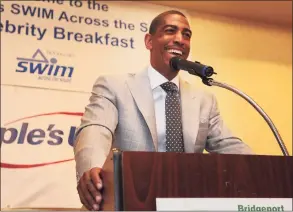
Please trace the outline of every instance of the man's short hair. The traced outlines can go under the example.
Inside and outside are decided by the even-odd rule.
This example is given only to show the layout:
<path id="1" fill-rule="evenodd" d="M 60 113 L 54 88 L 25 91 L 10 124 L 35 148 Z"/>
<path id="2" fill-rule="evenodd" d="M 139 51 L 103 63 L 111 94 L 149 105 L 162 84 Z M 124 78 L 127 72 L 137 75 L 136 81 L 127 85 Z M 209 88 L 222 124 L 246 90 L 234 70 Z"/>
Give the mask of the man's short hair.
<path id="1" fill-rule="evenodd" d="M 186 16 L 181 12 L 174 10 L 169 10 L 171 11 L 167 11 L 160 14 L 153 19 L 150 26 L 149 30 L 149 34 L 153 35 L 154 34 L 155 34 L 158 27 L 160 25 L 162 21 L 165 17 L 166 16 L 172 14 L 177 14 L 182 16 L 186 18 Z"/>

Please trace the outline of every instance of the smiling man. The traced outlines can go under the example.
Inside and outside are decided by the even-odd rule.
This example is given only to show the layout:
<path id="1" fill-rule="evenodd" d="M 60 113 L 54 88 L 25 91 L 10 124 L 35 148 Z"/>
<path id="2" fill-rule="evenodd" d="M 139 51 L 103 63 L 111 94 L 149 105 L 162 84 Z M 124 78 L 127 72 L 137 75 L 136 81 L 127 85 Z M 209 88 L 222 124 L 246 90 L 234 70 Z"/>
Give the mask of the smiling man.
<path id="1" fill-rule="evenodd" d="M 155 18 L 153 22 L 150 27 L 149 34 L 146 34 L 145 39 L 146 48 L 150 51 L 150 61 L 152 68 L 169 80 L 171 80 L 178 75 L 178 70 L 175 71 L 170 69 L 169 61 L 173 56 L 178 56 L 186 60 L 190 51 L 190 41 L 192 33 L 188 22 L 186 18 L 182 13 L 176 11 L 170 11 L 162 14 Z"/>
<path id="2" fill-rule="evenodd" d="M 123 151 L 147 151 L 172 152 L 201 153 L 205 150 L 216 153 L 252 154 L 251 149 L 238 138 L 234 136 L 224 124 L 219 112 L 216 99 L 212 94 L 196 89 L 188 82 L 178 76 L 179 70 L 172 70 L 169 65 L 170 59 L 175 56 L 186 59 L 190 51 L 190 42 L 192 33 L 187 19 L 180 11 L 167 11 L 157 16 L 151 23 L 149 33 L 145 35 L 145 45 L 150 53 L 150 66 L 144 70 L 123 76 L 102 76 L 98 78 L 93 87 L 90 103 L 86 107 L 80 126 L 77 131 L 74 146 L 78 184 L 77 188 L 82 203 L 89 210 L 101 210 L 103 184 L 100 174 L 111 148 L 117 148 Z"/>

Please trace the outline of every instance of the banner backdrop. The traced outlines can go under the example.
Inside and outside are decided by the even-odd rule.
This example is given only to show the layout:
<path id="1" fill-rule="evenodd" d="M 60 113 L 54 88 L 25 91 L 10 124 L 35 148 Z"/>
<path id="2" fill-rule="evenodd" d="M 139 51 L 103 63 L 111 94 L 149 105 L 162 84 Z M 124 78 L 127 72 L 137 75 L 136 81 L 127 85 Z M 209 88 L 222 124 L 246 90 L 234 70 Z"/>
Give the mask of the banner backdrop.
<path id="1" fill-rule="evenodd" d="M 1 32 L 2 40 L 1 44 L 3 53 L 2 60 L 6 62 L 1 64 L 2 76 L 2 84 L 19 85 L 79 91 L 90 91 L 91 85 L 96 77 L 101 74 L 111 74 L 140 71 L 148 64 L 149 53 L 144 44 L 144 36 L 148 30 L 151 20 L 161 12 L 165 11 L 167 7 L 156 6 L 142 2 L 117 2 L 111 1 L 103 2 L 91 0 L 86 1 L 74 0 L 66 1 L 60 0 L 56 1 L 45 0 L 41 1 L 9 1 L 1 2 Z"/>
<path id="2" fill-rule="evenodd" d="M 1 208 L 30 207 L 77 208 L 82 207 L 76 189 L 75 166 L 72 147 L 74 133 L 80 122 L 80 118 L 88 101 L 93 83 L 100 74 L 114 74 L 139 71 L 147 66 L 149 59 L 149 54 L 144 45 L 144 36 L 147 31 L 151 21 L 156 15 L 171 8 L 149 4 L 144 2 L 131 2 L 64 0 L 42 0 L 40 1 L 1 1 L 0 11 L 1 15 Z"/>
<path id="3" fill-rule="evenodd" d="M 76 128 L 80 124 L 80 120 L 84 107 L 88 100 L 89 94 L 56 91 L 27 88 L 21 88 L 10 86 L 1 86 L 1 100 L 2 104 L 1 111 L 1 192 L 1 207 L 80 207 L 80 203 L 78 198 L 76 189 L 75 166 L 73 150 L 73 139 Z"/>

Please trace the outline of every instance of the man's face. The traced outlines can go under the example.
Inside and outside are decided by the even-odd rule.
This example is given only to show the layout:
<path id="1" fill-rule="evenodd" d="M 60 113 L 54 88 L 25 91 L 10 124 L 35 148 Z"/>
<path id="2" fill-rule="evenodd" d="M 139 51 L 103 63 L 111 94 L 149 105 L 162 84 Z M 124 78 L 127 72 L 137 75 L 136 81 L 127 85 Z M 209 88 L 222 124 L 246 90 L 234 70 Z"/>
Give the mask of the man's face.
<path id="1" fill-rule="evenodd" d="M 162 20 L 156 31 L 154 35 L 150 35 L 148 40 L 146 36 L 146 47 L 150 50 L 151 54 L 151 63 L 155 69 L 159 71 L 163 71 L 170 70 L 169 66 L 169 62 L 172 57 L 176 56 L 185 59 L 188 57 L 190 50 L 190 46 L 191 32 L 189 24 L 186 18 L 180 15 L 176 14 L 172 14 L 165 16 L 164 20 Z"/>

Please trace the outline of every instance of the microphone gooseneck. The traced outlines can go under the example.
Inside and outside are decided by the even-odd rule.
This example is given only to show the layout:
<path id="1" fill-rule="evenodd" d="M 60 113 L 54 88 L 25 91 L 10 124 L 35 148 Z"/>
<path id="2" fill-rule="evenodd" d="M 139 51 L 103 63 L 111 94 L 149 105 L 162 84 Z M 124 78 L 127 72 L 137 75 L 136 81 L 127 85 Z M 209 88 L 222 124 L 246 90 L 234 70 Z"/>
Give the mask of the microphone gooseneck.
<path id="1" fill-rule="evenodd" d="M 170 59 L 170 67 L 175 70 L 184 70 L 189 72 L 190 74 L 195 75 L 201 78 L 203 83 L 206 85 L 211 86 L 216 86 L 224 88 L 233 92 L 245 99 L 245 100 L 253 106 L 264 119 L 267 123 L 272 131 L 277 141 L 284 156 L 289 156 L 288 150 L 287 149 L 277 129 L 270 118 L 269 117 L 259 105 L 250 97 L 241 91 L 237 89 L 236 88 L 224 83 L 218 82 L 209 77 L 216 73 L 214 71 L 212 67 L 204 65 L 198 62 L 192 62 L 182 59 L 178 57 L 174 57 Z"/>

